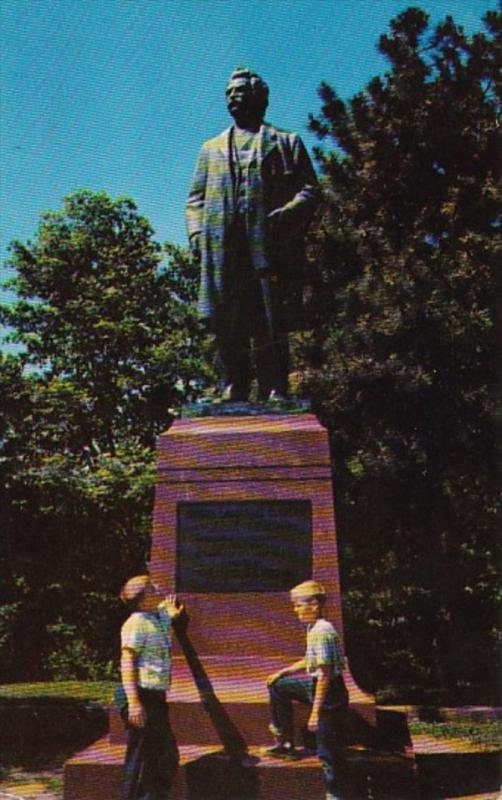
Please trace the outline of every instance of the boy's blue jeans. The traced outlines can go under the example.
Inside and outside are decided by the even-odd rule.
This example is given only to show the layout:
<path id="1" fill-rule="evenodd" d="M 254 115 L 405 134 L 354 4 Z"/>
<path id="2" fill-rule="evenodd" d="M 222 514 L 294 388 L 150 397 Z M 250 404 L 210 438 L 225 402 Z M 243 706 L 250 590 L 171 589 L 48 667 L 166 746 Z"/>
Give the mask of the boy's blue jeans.
<path id="1" fill-rule="evenodd" d="M 348 697 L 341 678 L 331 682 L 319 715 L 319 727 L 315 734 L 317 749 L 317 754 L 322 766 L 327 791 L 335 795 L 341 795 L 347 782 L 347 766 L 344 752 L 345 736 L 345 722 Z M 272 721 L 285 739 L 293 742 L 293 700 L 312 706 L 315 692 L 316 678 L 305 673 L 285 675 L 276 680 L 269 688 L 271 707 Z"/>
<path id="2" fill-rule="evenodd" d="M 178 764 L 179 757 L 176 741 L 169 723 L 168 710 L 164 692 L 139 688 L 139 698 L 146 712 L 146 725 L 142 729 L 127 724 L 127 708 L 122 711 L 127 730 L 127 747 L 124 767 L 123 790 L 123 800 L 168 800 L 169 792 Z"/>

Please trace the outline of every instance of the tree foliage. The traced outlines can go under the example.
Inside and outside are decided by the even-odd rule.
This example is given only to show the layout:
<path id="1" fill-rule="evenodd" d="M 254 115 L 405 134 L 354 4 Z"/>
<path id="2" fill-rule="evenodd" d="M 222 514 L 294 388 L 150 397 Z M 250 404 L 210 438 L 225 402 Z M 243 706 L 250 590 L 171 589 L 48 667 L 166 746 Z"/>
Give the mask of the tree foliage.
<path id="1" fill-rule="evenodd" d="M 372 661 L 376 683 L 403 682 L 440 687 L 477 683 L 496 677 L 497 557 L 495 529 L 499 456 L 495 411 L 500 312 L 496 294 L 500 286 L 500 185 L 496 167 L 500 162 L 500 14 L 491 11 L 485 18 L 486 31 L 469 38 L 450 16 L 432 32 L 425 12 L 411 7 L 394 19 L 378 46 L 389 62 L 389 70 L 346 103 L 326 82 L 320 86 L 321 112 L 309 122 L 323 144 L 316 151 L 325 176 L 325 204 L 314 229 L 310 255 L 317 266 L 314 336 L 318 359 L 310 371 L 310 387 L 332 436 L 338 512 L 343 548 L 350 634 L 355 657 Z"/>
<path id="2" fill-rule="evenodd" d="M 146 568 L 154 478 L 154 446 L 156 434 L 170 424 L 173 408 L 192 396 L 210 373 L 199 357 L 200 328 L 192 304 L 195 282 L 194 267 L 181 249 L 167 246 L 167 265 L 162 265 L 162 254 L 147 220 L 139 215 L 132 201 L 84 191 L 66 197 L 62 212 L 44 214 L 34 243 L 13 242 L 11 263 L 18 302 L 2 309 L 3 321 L 9 323 L 26 350 L 21 357 L 0 359 L 0 383 L 4 400 L 0 422 L 3 545 L 0 568 L 7 595 L 0 617 L 0 646 L 7 676 L 39 676 L 48 670 L 63 677 L 106 674 L 117 648 L 109 630 L 117 629 L 116 590 L 133 569 Z"/>
<path id="3" fill-rule="evenodd" d="M 68 440 L 68 450 L 83 449 L 113 451 L 121 437 L 133 435 L 138 442 L 151 445 L 157 432 L 167 424 L 170 407 L 178 405 L 185 395 L 194 375 L 203 374 L 205 368 L 195 360 L 199 327 L 192 307 L 184 301 L 191 299 L 193 289 L 188 262 L 181 250 L 170 246 L 170 268 L 161 268 L 161 248 L 153 239 L 153 232 L 147 220 L 139 215 L 133 202 L 127 198 L 111 199 L 106 194 L 82 191 L 65 198 L 63 211 L 44 214 L 34 245 L 13 242 L 10 266 L 17 272 L 12 284 L 20 300 L 12 307 L 3 308 L 3 320 L 16 330 L 16 339 L 27 348 L 26 363 L 43 371 L 45 383 L 57 394 L 67 396 L 78 441 Z"/>

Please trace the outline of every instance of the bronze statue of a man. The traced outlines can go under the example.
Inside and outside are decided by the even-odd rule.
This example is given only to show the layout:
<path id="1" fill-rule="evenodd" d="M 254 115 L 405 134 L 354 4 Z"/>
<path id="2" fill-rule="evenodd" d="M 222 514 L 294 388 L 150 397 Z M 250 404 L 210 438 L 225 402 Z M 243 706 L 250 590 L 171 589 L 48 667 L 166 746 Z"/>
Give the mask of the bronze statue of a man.
<path id="1" fill-rule="evenodd" d="M 275 400 L 288 396 L 288 331 L 301 327 L 301 301 L 304 260 L 303 238 L 317 201 L 318 183 L 312 164 L 300 136 L 273 127 L 263 121 L 268 102 L 268 86 L 259 75 L 246 68 L 239 68 L 231 74 L 226 91 L 227 107 L 235 122 L 232 126 L 203 145 L 199 155 L 187 203 L 186 214 L 191 250 L 200 256 L 199 312 L 214 332 L 227 383 L 224 399 L 238 401 L 247 401 L 251 382 L 251 344 L 253 340 L 259 400 Z"/>

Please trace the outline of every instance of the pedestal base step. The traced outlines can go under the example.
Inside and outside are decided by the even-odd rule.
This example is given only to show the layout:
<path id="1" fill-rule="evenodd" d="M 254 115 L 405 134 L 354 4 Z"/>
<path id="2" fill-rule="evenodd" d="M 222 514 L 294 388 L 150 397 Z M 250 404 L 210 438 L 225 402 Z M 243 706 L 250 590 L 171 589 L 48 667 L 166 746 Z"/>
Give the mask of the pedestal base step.
<path id="1" fill-rule="evenodd" d="M 195 739 L 199 745 L 210 745 L 219 740 L 226 745 L 233 740 L 243 740 L 248 746 L 273 744 L 268 728 L 270 720 L 269 697 L 266 682 L 267 675 L 274 673 L 286 663 L 286 658 L 243 657 L 233 658 L 207 656 L 200 658 L 198 665 L 197 684 L 189 667 L 184 658 L 176 658 L 174 662 L 174 681 L 168 696 L 171 724 L 179 745 L 191 745 Z M 376 711 L 374 696 L 366 693 L 357 686 L 349 670 L 343 674 L 350 698 L 350 710 L 348 722 L 348 744 L 353 744 L 375 747 Z M 110 741 L 117 744 L 126 741 L 122 721 L 113 706 L 110 710 Z M 295 707 L 295 733 L 297 745 L 302 742 L 302 730 L 306 724 L 309 713 L 308 708 L 297 703 Z"/>
<path id="2" fill-rule="evenodd" d="M 260 748 L 253 747 L 245 754 L 237 758 L 230 757 L 218 746 L 189 745 L 180 747 L 180 767 L 172 789 L 171 800 L 323 800 L 325 793 L 321 768 L 315 755 L 306 755 L 296 762 L 285 762 L 264 756 Z M 350 788 L 346 798 L 352 800 L 410 800 L 415 797 L 416 774 L 414 756 L 378 753 L 361 749 L 348 749 Z M 70 800 L 120 800 L 122 772 L 125 750 L 124 745 L 111 744 L 106 736 L 94 745 L 66 762 L 64 799 Z"/>
<path id="3" fill-rule="evenodd" d="M 269 730 L 270 719 L 270 709 L 268 704 L 245 704 L 241 703 L 221 704 L 215 696 L 203 704 L 187 703 L 169 703 L 169 709 L 171 725 L 179 745 L 191 745 L 195 737 L 198 744 L 205 746 L 220 740 L 221 745 L 230 745 L 244 741 L 248 746 L 273 745 L 273 738 Z M 357 708 L 350 707 L 347 716 L 347 743 L 351 745 L 361 745 L 372 748 L 376 746 L 376 730 L 362 717 Z M 299 746 L 303 744 L 310 708 L 295 702 L 294 714 L 295 743 Z M 126 736 L 122 721 L 116 709 L 111 708 L 109 716 L 110 726 L 110 741 L 114 744 L 125 744 Z"/>

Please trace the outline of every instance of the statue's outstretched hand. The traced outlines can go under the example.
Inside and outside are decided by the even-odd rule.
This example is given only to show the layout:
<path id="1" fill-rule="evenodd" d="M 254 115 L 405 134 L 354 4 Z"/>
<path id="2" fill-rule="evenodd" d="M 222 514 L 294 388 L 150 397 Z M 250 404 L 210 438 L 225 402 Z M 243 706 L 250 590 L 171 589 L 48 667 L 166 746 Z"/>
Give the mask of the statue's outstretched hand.
<path id="1" fill-rule="evenodd" d="M 199 233 L 192 235 L 189 240 L 190 251 L 195 258 L 199 259 L 201 255 L 201 238 Z"/>

